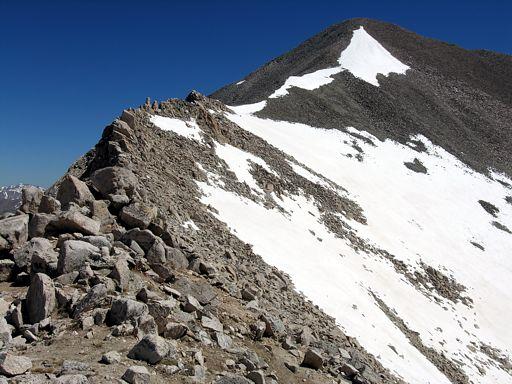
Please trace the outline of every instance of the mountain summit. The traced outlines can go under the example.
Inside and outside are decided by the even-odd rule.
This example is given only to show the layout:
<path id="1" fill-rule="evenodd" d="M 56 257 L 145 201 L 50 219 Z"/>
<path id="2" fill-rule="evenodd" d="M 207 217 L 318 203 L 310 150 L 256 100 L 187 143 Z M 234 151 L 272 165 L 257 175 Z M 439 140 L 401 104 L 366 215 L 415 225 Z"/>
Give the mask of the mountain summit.
<path id="1" fill-rule="evenodd" d="M 508 286 L 512 273 L 512 173 L 509 165 L 512 57 L 484 51 L 471 51 L 421 37 L 391 24 L 356 18 L 330 28 L 241 80 L 206 97 L 194 91 L 184 100 L 153 101 L 125 111 L 105 129 L 99 143 L 47 191 L 25 190 L 18 214 L 0 220 L 0 264 L 2 295 L 0 302 L 0 374 L 19 380 L 96 383 L 121 379 L 127 382 L 244 384 L 259 383 L 436 383 L 512 383 L 512 293 Z"/>

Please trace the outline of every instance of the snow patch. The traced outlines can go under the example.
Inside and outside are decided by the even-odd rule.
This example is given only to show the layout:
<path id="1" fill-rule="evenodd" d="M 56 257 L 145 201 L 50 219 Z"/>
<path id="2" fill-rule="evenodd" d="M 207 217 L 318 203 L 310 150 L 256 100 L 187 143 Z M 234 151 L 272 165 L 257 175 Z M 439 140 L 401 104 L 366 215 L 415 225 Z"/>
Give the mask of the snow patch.
<path id="1" fill-rule="evenodd" d="M 196 120 L 185 121 L 180 119 L 160 116 L 156 115 L 152 115 L 149 120 L 156 126 L 161 129 L 165 131 L 170 131 L 175 133 L 186 138 L 191 139 L 202 142 L 201 134 L 201 130 L 195 121 Z"/>
<path id="2" fill-rule="evenodd" d="M 380 74 L 386 76 L 392 73 L 404 74 L 409 67 L 395 58 L 376 40 L 366 32 L 362 26 L 359 29 L 354 31 L 349 45 L 341 54 L 338 60 L 339 66 L 320 70 L 300 76 L 292 76 L 288 78 L 282 86 L 269 96 L 271 98 L 281 97 L 288 94 L 288 89 L 292 87 L 296 87 L 308 90 L 313 90 L 330 83 L 334 80 L 332 76 L 346 70 L 350 72 L 356 77 L 361 79 L 375 86 L 379 86 L 377 75 Z"/>

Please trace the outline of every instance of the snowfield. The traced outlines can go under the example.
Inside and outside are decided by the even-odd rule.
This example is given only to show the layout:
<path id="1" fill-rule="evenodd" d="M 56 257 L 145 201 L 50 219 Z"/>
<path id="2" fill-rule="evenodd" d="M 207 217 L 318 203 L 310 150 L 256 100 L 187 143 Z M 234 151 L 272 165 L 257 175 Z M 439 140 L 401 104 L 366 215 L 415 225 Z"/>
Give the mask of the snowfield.
<path id="1" fill-rule="evenodd" d="M 339 66 L 320 70 L 300 76 L 292 76 L 287 79 L 284 84 L 271 95 L 270 98 L 275 98 L 287 95 L 289 87 L 297 87 L 309 90 L 313 90 L 330 83 L 335 79 L 332 76 L 346 70 L 350 72 L 356 77 L 361 79 L 375 86 L 379 86 L 377 75 L 380 74 L 386 76 L 391 73 L 404 74 L 410 68 L 395 58 L 377 41 L 366 32 L 363 27 L 353 32 L 353 36 L 349 45 L 341 54 L 338 60 Z"/>
<path id="2" fill-rule="evenodd" d="M 504 200 L 512 192 L 501 183 L 471 170 L 450 154 L 420 136 L 410 139 L 424 143 L 427 152 L 417 152 L 410 146 L 388 140 L 381 142 L 368 133 L 350 127 L 346 132 L 311 127 L 306 125 L 258 118 L 252 114 L 260 105 L 234 107 L 229 119 L 297 160 L 292 166 L 296 173 L 338 193 L 344 188 L 362 208 L 369 224 L 364 225 L 340 216 L 360 237 L 404 262 L 412 272 L 422 270 L 421 262 L 451 277 L 467 289 L 462 295 L 473 299 L 473 307 L 452 302 L 434 293 L 427 294 L 397 272 L 390 261 L 372 252 L 357 251 L 345 240 L 330 232 L 323 223 L 315 201 L 304 194 L 273 197 L 286 213 L 262 205 L 224 189 L 216 176 L 210 173 L 208 182 L 197 183 L 204 194 L 202 202 L 216 208 L 219 218 L 242 240 L 253 245 L 254 249 L 264 260 L 289 274 L 297 288 L 336 320 L 346 333 L 354 337 L 387 368 L 410 383 L 447 383 L 451 382 L 409 340 L 404 332 L 386 315 L 373 296 L 380 298 L 413 331 L 418 332 L 424 346 L 433 348 L 453 361 L 461 361 L 461 368 L 474 383 L 512 383 L 512 377 L 495 361 L 478 349 L 484 342 L 510 357 L 512 342 L 512 291 L 508 288 L 512 274 L 512 235 L 492 225 L 493 220 L 509 226 L 512 221 L 512 206 Z M 241 182 L 245 182 L 256 193 L 262 193 L 251 174 L 251 162 L 269 168 L 264 160 L 233 147 L 217 145 L 216 151 Z M 500 210 L 494 218 L 479 205 L 479 200 L 489 201 Z M 415 172 L 404 165 L 418 159 L 427 170 L 427 174 Z M 373 145 L 351 134 L 356 133 L 372 141 Z M 512 183 L 504 175 L 495 175 L 505 182 Z M 478 243 L 484 250 L 471 243 Z"/>

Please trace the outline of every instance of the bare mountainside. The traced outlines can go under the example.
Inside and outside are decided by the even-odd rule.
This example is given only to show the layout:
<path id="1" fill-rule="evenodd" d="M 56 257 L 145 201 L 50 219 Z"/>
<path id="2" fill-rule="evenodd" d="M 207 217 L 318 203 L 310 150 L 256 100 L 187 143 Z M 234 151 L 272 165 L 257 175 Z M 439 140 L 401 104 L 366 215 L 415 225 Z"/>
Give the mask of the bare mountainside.
<path id="1" fill-rule="evenodd" d="M 512 383 L 512 304 L 509 281 L 512 276 L 512 185 L 509 154 L 510 76 L 512 65 L 508 56 L 485 52 L 472 52 L 421 37 L 392 25 L 364 19 L 355 19 L 330 28 L 240 81 L 206 97 L 194 91 L 184 100 L 153 101 L 126 111 L 106 128 L 97 146 L 76 162 L 50 190 L 25 189 L 19 214 L 0 220 L 1 289 L 0 310 L 0 379 L 12 383 L 103 383 L 121 380 L 130 383 L 414 383 Z"/>

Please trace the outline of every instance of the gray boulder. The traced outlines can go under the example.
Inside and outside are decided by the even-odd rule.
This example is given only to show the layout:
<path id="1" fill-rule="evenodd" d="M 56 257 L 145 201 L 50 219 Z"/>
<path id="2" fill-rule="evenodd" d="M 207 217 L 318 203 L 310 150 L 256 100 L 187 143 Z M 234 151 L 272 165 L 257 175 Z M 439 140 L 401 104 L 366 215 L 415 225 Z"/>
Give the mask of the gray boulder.
<path id="1" fill-rule="evenodd" d="M 242 376 L 236 375 L 230 375 L 232 374 L 221 377 L 216 382 L 215 380 L 215 384 L 253 384 L 253 382 L 246 378 Z"/>
<path id="2" fill-rule="evenodd" d="M 15 216 L 10 217 L 0 220 L 0 236 L 7 241 L 9 249 L 16 248 L 20 246 L 28 240 L 28 231 L 29 215 L 25 214 L 21 215 Z"/>
<path id="3" fill-rule="evenodd" d="M 91 288 L 83 298 L 78 301 L 75 307 L 74 313 L 74 317 L 77 318 L 82 313 L 99 307 L 107 296 L 108 292 L 107 287 L 103 284 L 97 284 Z"/>
<path id="4" fill-rule="evenodd" d="M 67 174 L 62 180 L 60 184 L 58 189 L 57 198 L 65 209 L 68 206 L 70 202 L 83 206 L 90 202 L 95 200 L 95 199 L 88 187 L 85 183 L 74 176 Z"/>
<path id="5" fill-rule="evenodd" d="M 36 268 L 43 266 L 40 264 L 55 262 L 58 260 L 58 254 L 54 251 L 53 246 L 47 238 L 35 237 L 14 252 L 14 260 L 18 268 L 23 269 L 30 267 L 34 260 L 37 262 Z M 45 271 L 36 271 L 40 273 Z"/>
<path id="6" fill-rule="evenodd" d="M 139 302 L 135 300 L 124 298 L 118 298 L 113 301 L 109 312 L 107 318 L 107 322 L 111 325 L 118 325 L 128 320 L 134 320 L 144 315 L 149 314 L 148 308 L 146 304 Z"/>
<path id="7" fill-rule="evenodd" d="M 57 199 L 52 196 L 45 194 L 44 194 L 41 199 L 39 206 L 38 212 L 41 213 L 51 214 L 58 213 L 61 209 L 61 204 Z"/>
<path id="8" fill-rule="evenodd" d="M 147 205 L 139 202 L 135 202 L 127 206 L 123 207 L 120 213 L 120 219 L 127 227 L 132 228 L 146 229 L 150 224 L 156 217 L 157 213 L 156 207 Z"/>
<path id="9" fill-rule="evenodd" d="M 62 375 L 55 379 L 53 383 L 58 384 L 88 384 L 89 382 L 87 377 L 83 374 L 65 374 L 67 375 Z"/>
<path id="10" fill-rule="evenodd" d="M 117 167 L 107 167 L 95 171 L 91 176 L 91 180 L 94 186 L 103 196 L 107 197 L 110 195 L 126 195 L 132 197 L 138 185 L 138 179 L 133 173 L 133 172 L 125 168 Z"/>
<path id="11" fill-rule="evenodd" d="M 147 230 L 142 230 L 135 228 L 130 230 L 123 234 L 122 241 L 128 244 L 132 241 L 136 242 L 142 249 L 146 253 L 150 249 L 157 238 L 151 231 Z"/>
<path id="12" fill-rule="evenodd" d="M 103 354 L 100 361 L 101 363 L 109 365 L 121 362 L 121 355 L 116 351 L 110 351 L 104 354 Z"/>
<path id="13" fill-rule="evenodd" d="M 30 359 L 26 357 L 22 356 L 17 356 L 10 353 L 4 353 L 0 355 L 0 373 L 9 377 L 20 375 L 26 372 L 32 368 L 32 363 Z"/>
<path id="14" fill-rule="evenodd" d="M 86 216 L 76 210 L 72 210 L 61 213 L 55 220 L 50 223 L 51 228 L 60 232 L 66 232 L 68 233 L 77 232 L 81 233 L 85 235 L 98 235 L 100 232 L 100 228 L 101 224 L 97 221 Z"/>
<path id="15" fill-rule="evenodd" d="M 128 355 L 129 358 L 137 360 L 145 361 L 151 364 L 156 364 L 166 357 L 174 356 L 176 349 L 163 338 L 157 335 L 147 335 L 140 340 L 130 351 Z"/>
<path id="16" fill-rule="evenodd" d="M 43 191 L 39 188 L 32 186 L 27 186 L 22 189 L 22 202 L 20 210 L 26 213 L 34 213 L 38 212 L 39 205 L 43 196 Z"/>
<path id="17" fill-rule="evenodd" d="M 151 376 L 147 368 L 143 366 L 130 366 L 125 372 L 122 377 L 123 380 L 131 384 L 149 384 L 150 382 Z"/>
<path id="18" fill-rule="evenodd" d="M 317 370 L 322 368 L 323 364 L 324 361 L 322 355 L 316 350 L 311 348 L 306 351 L 302 364 L 303 366 L 315 369 Z"/>
<path id="19" fill-rule="evenodd" d="M 29 223 L 28 232 L 29 238 L 37 237 L 41 237 L 45 235 L 48 225 L 52 222 L 56 220 L 57 216 L 53 214 L 41 213 L 37 213 L 32 216 Z"/>
<path id="20" fill-rule="evenodd" d="M 37 273 L 32 277 L 32 281 L 27 293 L 27 297 L 26 302 L 29 321 L 33 324 L 38 322 L 50 316 L 55 308 L 56 304 L 55 288 L 53 282 L 49 276 L 41 273 Z"/>
<path id="21" fill-rule="evenodd" d="M 61 247 L 59 256 L 57 269 L 59 274 L 65 274 L 73 271 L 77 271 L 90 259 L 101 257 L 100 249 L 93 245 L 83 241 L 75 240 L 65 240 Z"/>
<path id="22" fill-rule="evenodd" d="M 146 254 L 146 258 L 150 264 L 165 264 L 166 262 L 166 252 L 164 244 L 162 240 L 158 238 L 156 238 L 153 244 L 149 249 Z"/>
<path id="23" fill-rule="evenodd" d="M 179 270 L 182 269 L 187 269 L 189 263 L 187 258 L 185 256 L 182 251 L 176 248 L 168 247 L 166 247 L 166 261 L 174 268 Z"/>

